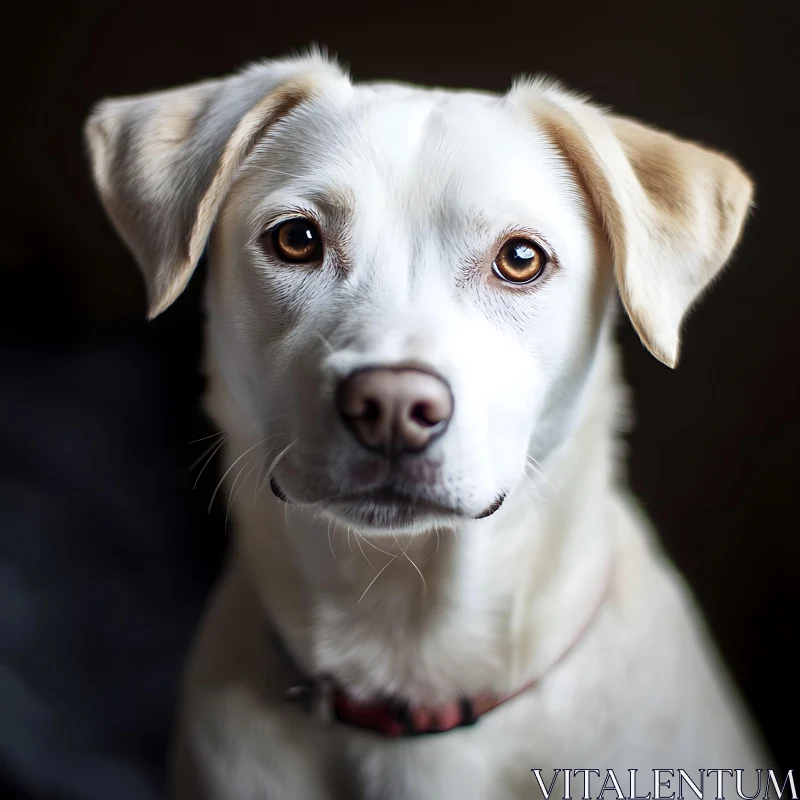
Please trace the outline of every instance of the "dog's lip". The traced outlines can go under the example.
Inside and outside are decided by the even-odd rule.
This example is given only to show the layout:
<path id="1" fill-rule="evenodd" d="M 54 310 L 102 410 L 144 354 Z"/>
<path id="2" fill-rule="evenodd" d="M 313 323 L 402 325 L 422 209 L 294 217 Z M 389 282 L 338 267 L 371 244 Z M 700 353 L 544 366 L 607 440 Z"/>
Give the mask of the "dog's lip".
<path id="1" fill-rule="evenodd" d="M 269 482 L 270 488 L 274 495 L 280 500 L 284 502 L 289 502 L 287 497 L 281 488 L 274 476 L 272 476 Z"/>
<path id="2" fill-rule="evenodd" d="M 504 491 L 481 513 L 473 516 L 456 507 L 434 501 L 402 491 L 390 486 L 383 486 L 367 490 L 337 495 L 316 502 L 338 505 L 345 505 L 367 503 L 373 503 L 396 506 L 401 505 L 409 510 L 425 513 L 435 513 L 461 517 L 471 517 L 478 520 L 487 518 L 495 513 L 503 504 L 507 495 Z M 277 498 L 285 502 L 289 502 L 285 494 L 273 475 L 270 481 L 270 487 Z"/>
<path id="3" fill-rule="evenodd" d="M 402 506 L 413 511 L 444 514 L 460 516 L 465 516 L 463 510 L 416 495 L 402 491 L 390 486 L 385 486 L 363 491 L 342 494 L 327 498 L 325 502 L 336 504 L 350 504 L 373 503 L 391 506 Z"/>
<path id="4" fill-rule="evenodd" d="M 507 492 L 502 492 L 485 510 L 475 517 L 475 519 L 479 520 L 487 518 L 491 516 L 501 508 L 507 496 Z"/>

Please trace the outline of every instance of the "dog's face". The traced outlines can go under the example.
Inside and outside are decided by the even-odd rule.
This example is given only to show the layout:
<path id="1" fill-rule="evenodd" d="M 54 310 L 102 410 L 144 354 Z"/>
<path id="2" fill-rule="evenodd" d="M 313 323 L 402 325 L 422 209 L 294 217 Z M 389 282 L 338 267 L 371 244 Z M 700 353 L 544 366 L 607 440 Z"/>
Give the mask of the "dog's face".
<path id="1" fill-rule="evenodd" d="M 541 456 L 538 433 L 551 437 L 552 414 L 569 408 L 575 388 L 564 381 L 587 364 L 600 315 L 592 292 L 600 271 L 610 274 L 605 253 L 597 249 L 578 189 L 555 149 L 532 126 L 524 109 L 488 96 L 438 94 L 391 88 L 362 88 L 297 108 L 257 145 L 229 195 L 212 240 L 212 340 L 221 350 L 218 363 L 245 415 L 254 419 L 270 453 L 290 446 L 273 469 L 275 483 L 292 503 L 315 504 L 358 526 L 417 526 L 433 512 L 476 517 L 486 513 L 523 479 L 530 441 Z"/>
<path id="2" fill-rule="evenodd" d="M 88 126 L 96 177 L 107 208 L 148 275 L 153 310 L 160 311 L 182 290 L 203 247 L 208 245 L 211 268 L 209 291 L 211 357 L 242 420 L 246 420 L 275 494 L 367 531 L 425 530 L 438 521 L 489 516 L 525 479 L 528 459 L 541 458 L 567 434 L 602 328 L 614 276 L 627 310 L 648 347 L 666 363 L 676 360 L 679 322 L 692 300 L 718 270 L 735 244 L 750 198 L 750 184 L 735 164 L 716 154 L 607 115 L 553 87 L 522 85 L 505 97 L 382 86 L 354 86 L 333 68 L 312 60 L 274 63 L 222 82 L 102 106 Z"/>

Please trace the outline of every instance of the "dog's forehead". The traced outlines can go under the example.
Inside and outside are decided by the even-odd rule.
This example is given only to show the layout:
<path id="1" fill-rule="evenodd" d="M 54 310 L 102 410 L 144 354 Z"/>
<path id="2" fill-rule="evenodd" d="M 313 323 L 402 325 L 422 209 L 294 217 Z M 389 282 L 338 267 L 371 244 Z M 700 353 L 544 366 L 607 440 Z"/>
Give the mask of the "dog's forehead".
<path id="1" fill-rule="evenodd" d="M 504 97 L 476 92 L 435 90 L 393 85 L 357 85 L 351 94 L 331 101 L 324 98 L 301 109 L 276 137 L 280 158 L 289 173 L 300 173 L 306 181 L 313 181 L 317 192 L 349 190 L 357 199 L 366 186 L 379 185 L 393 197 L 451 204 L 464 198 L 471 208 L 475 205 L 524 209 L 532 204 L 540 206 L 559 202 L 559 186 L 563 187 L 564 169 L 553 145 L 538 127 L 534 116 L 509 103 Z"/>

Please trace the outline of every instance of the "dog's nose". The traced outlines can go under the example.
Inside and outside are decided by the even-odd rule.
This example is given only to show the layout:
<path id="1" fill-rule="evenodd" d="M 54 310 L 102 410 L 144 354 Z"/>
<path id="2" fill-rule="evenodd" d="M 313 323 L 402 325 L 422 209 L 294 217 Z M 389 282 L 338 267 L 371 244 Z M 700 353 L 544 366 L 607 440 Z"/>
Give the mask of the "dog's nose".
<path id="1" fill-rule="evenodd" d="M 340 383 L 337 398 L 338 408 L 342 418 L 358 440 L 365 448 L 390 456 L 406 453 L 420 452 L 445 431 L 453 415 L 454 402 L 450 388 L 444 379 L 432 373 L 417 369 L 405 368 L 372 368 L 356 371 Z"/>

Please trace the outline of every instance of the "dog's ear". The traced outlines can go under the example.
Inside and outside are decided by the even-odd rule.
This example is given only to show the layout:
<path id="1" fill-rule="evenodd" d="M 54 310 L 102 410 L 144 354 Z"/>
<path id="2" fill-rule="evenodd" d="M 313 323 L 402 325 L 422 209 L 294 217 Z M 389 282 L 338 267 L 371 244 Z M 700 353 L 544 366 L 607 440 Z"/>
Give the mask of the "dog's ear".
<path id="1" fill-rule="evenodd" d="M 537 124 L 566 157 L 594 207 L 610 245 L 619 292 L 627 312 L 643 343 L 658 360 L 673 368 L 678 361 L 681 322 L 695 300 L 728 260 L 737 242 L 751 204 L 753 187 L 748 177 L 733 159 L 599 108 L 551 83 L 535 81 L 517 84 L 510 97 L 532 111 Z"/>
<path id="2" fill-rule="evenodd" d="M 349 86 L 347 76 L 320 55 L 258 64 L 228 78 L 137 97 L 101 101 L 85 124 L 85 134 L 95 182 L 106 211 L 120 235 L 135 256 L 146 280 L 151 318 L 165 310 L 181 294 L 201 256 L 222 203 L 248 153 L 273 122 L 332 85 Z"/>

